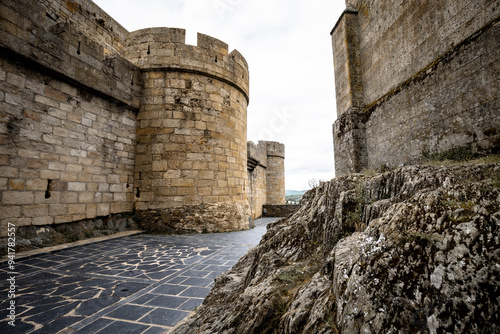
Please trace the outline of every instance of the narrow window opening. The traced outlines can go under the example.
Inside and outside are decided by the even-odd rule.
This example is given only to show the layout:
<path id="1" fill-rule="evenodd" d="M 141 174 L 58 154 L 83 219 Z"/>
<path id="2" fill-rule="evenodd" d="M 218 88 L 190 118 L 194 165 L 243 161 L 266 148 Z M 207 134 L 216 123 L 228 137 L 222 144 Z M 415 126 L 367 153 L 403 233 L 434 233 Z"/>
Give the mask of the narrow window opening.
<path id="1" fill-rule="evenodd" d="M 49 199 L 51 197 L 50 188 L 52 181 L 53 180 L 48 179 L 47 182 L 47 187 L 45 193 L 45 199 Z"/>

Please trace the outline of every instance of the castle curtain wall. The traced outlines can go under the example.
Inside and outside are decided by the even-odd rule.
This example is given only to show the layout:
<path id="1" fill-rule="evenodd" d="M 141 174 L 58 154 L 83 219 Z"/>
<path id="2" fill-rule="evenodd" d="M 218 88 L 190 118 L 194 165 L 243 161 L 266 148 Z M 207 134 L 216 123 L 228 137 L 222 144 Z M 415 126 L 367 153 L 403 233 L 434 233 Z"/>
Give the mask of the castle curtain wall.
<path id="1" fill-rule="evenodd" d="M 337 175 L 359 171 L 364 168 L 378 168 L 383 165 L 394 166 L 401 164 L 420 162 L 426 156 L 459 148 L 475 153 L 486 153 L 498 150 L 500 134 L 497 130 L 500 124 L 499 114 L 498 71 L 498 21 L 500 10 L 499 1 L 391 1 L 353 0 L 347 2 L 349 16 L 344 14 L 332 32 L 336 77 L 337 96 L 354 95 L 350 91 L 363 92 L 361 111 L 347 107 L 345 98 L 337 100 L 338 119 L 334 126 Z M 354 15 L 356 19 L 358 47 L 362 87 L 355 87 L 340 70 L 346 63 L 337 55 L 352 54 L 341 40 L 350 37 L 342 30 Z M 366 161 L 358 165 L 345 166 L 343 156 L 363 161 L 365 155 Z M 361 130 L 356 134 L 359 145 L 344 145 L 353 137 L 351 129 Z"/>
<path id="2" fill-rule="evenodd" d="M 192 232 L 210 232 L 249 229 L 250 209 L 248 199 L 246 120 L 249 97 L 249 75 L 247 62 L 237 50 L 229 52 L 227 43 L 199 33 L 196 46 L 185 44 L 184 29 L 153 28 L 129 32 L 91 1 L 87 0 L 6 1 L 0 3 L 0 220 L 2 225 L 31 226 L 39 227 L 80 221 L 122 213 L 135 213 L 143 228 L 159 227 Z"/>
<path id="3" fill-rule="evenodd" d="M 2 1 L 0 8 L 1 17 L 0 44 L 0 216 L 3 232 L 9 222 L 19 227 L 29 225 L 46 225 L 69 222 L 124 212 L 133 210 L 133 175 L 134 171 L 136 114 L 141 76 L 134 66 L 114 53 L 119 47 L 120 26 L 108 18 L 95 6 L 90 3 L 85 9 L 71 2 Z M 95 41 L 99 38 L 106 40 L 110 51 L 107 57 L 102 46 Z M 94 40 L 81 32 L 90 26 L 94 27 Z M 103 19 L 107 28 L 90 21 Z"/>

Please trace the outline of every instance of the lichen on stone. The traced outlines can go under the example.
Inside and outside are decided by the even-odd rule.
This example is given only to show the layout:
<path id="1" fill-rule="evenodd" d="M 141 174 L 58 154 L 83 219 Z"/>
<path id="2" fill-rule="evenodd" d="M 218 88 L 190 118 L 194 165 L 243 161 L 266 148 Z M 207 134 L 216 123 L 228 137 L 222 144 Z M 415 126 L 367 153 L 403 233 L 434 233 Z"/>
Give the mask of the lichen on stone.
<path id="1" fill-rule="evenodd" d="M 497 333 L 500 328 L 500 189 L 494 181 L 500 173 L 500 163 L 472 164 L 447 167 L 412 166 L 374 175 L 351 174 L 324 183 L 305 194 L 298 211 L 291 216 L 269 225 L 268 230 L 258 246 L 241 259 L 233 268 L 216 279 L 214 288 L 190 319 L 176 329 L 174 333 L 239 333 Z"/>

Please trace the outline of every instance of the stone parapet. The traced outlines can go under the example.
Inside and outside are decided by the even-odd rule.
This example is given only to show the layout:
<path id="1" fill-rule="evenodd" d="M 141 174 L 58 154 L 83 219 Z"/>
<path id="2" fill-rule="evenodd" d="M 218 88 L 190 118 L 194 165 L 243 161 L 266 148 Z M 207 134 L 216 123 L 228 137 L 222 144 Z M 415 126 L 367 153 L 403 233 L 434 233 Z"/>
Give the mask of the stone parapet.
<path id="1" fill-rule="evenodd" d="M 300 206 L 298 205 L 294 205 L 286 204 L 284 205 L 264 205 L 263 208 L 263 216 L 266 217 L 287 217 L 292 214 L 296 212 Z"/>
<path id="2" fill-rule="evenodd" d="M 227 202 L 225 203 L 210 203 L 199 205 L 186 205 L 160 210 L 136 211 L 136 218 L 141 228 L 149 232 L 154 233 L 183 234 L 186 233 L 203 233 L 226 232 L 250 229 L 249 210 L 247 202 L 233 203 Z"/>

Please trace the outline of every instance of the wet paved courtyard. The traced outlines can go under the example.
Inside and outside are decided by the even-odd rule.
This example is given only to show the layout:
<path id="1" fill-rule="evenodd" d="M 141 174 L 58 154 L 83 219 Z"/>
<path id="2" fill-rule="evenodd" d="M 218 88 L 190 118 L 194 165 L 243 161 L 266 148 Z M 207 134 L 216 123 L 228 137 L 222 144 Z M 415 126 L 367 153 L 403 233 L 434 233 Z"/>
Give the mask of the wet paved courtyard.
<path id="1" fill-rule="evenodd" d="M 122 333 L 167 333 L 201 303 L 213 285 L 214 278 L 229 269 L 250 249 L 257 245 L 266 230 L 265 224 L 277 218 L 256 219 L 256 228 L 246 231 L 214 234 L 161 236 L 143 234 L 110 240 L 16 260 L 14 276 L 10 276 L 7 262 L 1 262 L 0 303 L 0 333 Z M 15 327 L 10 325 L 8 316 L 15 313 Z M 11 288 L 15 290 L 15 298 L 8 298 Z M 9 278 L 15 278 L 15 289 L 10 284 Z"/>

